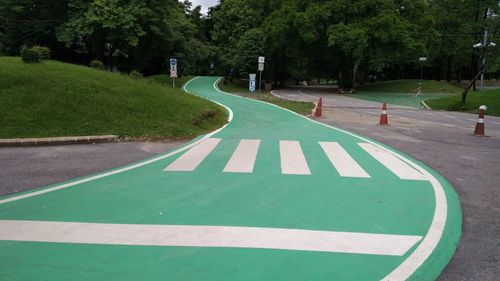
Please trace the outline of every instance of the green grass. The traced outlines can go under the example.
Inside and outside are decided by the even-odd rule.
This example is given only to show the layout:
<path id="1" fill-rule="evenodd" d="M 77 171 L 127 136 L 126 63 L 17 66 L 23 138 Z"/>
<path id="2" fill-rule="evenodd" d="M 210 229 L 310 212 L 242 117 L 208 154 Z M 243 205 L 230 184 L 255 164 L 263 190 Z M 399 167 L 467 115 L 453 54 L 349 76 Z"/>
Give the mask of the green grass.
<path id="1" fill-rule="evenodd" d="M 147 79 L 172 87 L 172 79 L 170 75 L 164 74 L 158 74 L 160 75 L 155 75 L 146 77 Z M 191 76 L 183 76 L 181 77 L 175 78 L 175 87 L 181 89 L 185 83 L 195 77 Z"/>
<path id="2" fill-rule="evenodd" d="M 0 57 L 0 138 L 46 137 L 59 136 L 92 135 L 113 134 L 127 137 L 156 139 L 161 138 L 189 138 L 216 129 L 226 122 L 226 114 L 223 108 L 205 100 L 185 93 L 179 90 L 173 90 L 146 79 L 134 80 L 126 76 L 74 65 L 53 61 L 45 61 L 39 64 L 23 64 L 19 57 Z"/>
<path id="3" fill-rule="evenodd" d="M 385 102 L 391 104 L 407 106 L 418 108 L 423 107 L 420 102 L 423 100 L 429 100 L 452 96 L 456 95 L 461 93 L 462 89 L 452 84 L 446 82 L 429 80 L 424 80 L 422 83 L 422 96 L 416 96 L 417 89 L 419 86 L 420 80 L 397 80 L 393 81 L 378 82 L 371 84 L 367 84 L 359 88 L 356 94 L 349 96 L 372 101 Z"/>
<path id="4" fill-rule="evenodd" d="M 478 92 L 470 92 L 467 96 L 467 100 L 465 107 L 462 111 L 469 112 L 477 112 L 479 107 L 484 104 L 488 107 L 487 111 L 487 115 L 500 116 L 500 89 L 496 89 L 494 90 L 490 90 Z M 460 106 L 461 96 L 451 96 L 449 97 L 445 97 L 438 99 L 427 101 L 427 104 L 433 109 L 437 109 L 455 111 L 460 110 Z"/>
<path id="5" fill-rule="evenodd" d="M 226 92 L 235 94 L 249 98 L 263 101 L 277 105 L 303 115 L 310 115 L 315 106 L 312 102 L 300 102 L 283 99 L 274 96 L 269 92 L 263 91 L 259 94 L 258 92 L 254 93 L 250 93 L 247 88 L 240 84 L 232 83 L 226 80 L 219 84 L 219 88 Z"/>
<path id="6" fill-rule="evenodd" d="M 396 80 L 392 81 L 388 81 L 373 83 L 368 83 L 358 89 L 359 91 L 374 92 L 399 93 L 410 93 L 414 94 L 419 86 L 420 80 Z M 430 80 L 423 80 L 422 85 L 422 92 L 425 94 L 459 94 L 463 91 L 461 88 L 447 82 Z"/>

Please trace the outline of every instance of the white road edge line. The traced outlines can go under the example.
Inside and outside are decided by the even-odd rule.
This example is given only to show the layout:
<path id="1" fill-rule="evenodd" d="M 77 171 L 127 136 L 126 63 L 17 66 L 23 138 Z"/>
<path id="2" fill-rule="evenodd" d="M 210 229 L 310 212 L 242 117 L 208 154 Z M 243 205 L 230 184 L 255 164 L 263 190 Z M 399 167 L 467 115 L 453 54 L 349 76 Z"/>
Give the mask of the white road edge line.
<path id="1" fill-rule="evenodd" d="M 243 99 L 261 103 L 278 108 L 317 124 L 349 135 L 388 151 L 421 172 L 430 182 L 434 191 L 435 197 L 435 210 L 430 227 L 426 235 L 414 251 L 409 255 L 405 261 L 389 274 L 382 279 L 385 280 L 406 280 L 423 264 L 432 253 L 437 246 L 442 236 L 446 222 L 447 216 L 447 205 L 445 192 L 440 182 L 429 172 L 411 160 L 403 156 L 399 153 L 391 150 L 366 138 L 336 127 L 331 126 L 311 119 L 292 111 L 267 102 L 249 99 L 221 91 L 217 85 L 222 78 L 220 78 L 212 84 L 214 88 L 221 93 Z M 171 156 L 186 150 L 207 138 L 223 130 L 231 122 L 233 115 L 232 109 L 216 101 L 211 101 L 222 106 L 229 112 L 228 124 L 197 141 L 175 151 L 137 164 L 120 169 L 73 182 L 34 192 L 27 194 L 12 197 L 0 200 L 0 204 L 2 204 L 50 192 L 119 173 L 153 163 Z M 194 94 L 186 90 L 186 86 L 199 77 L 195 77 L 184 85 L 183 90 L 194 95 Z"/>
<path id="2" fill-rule="evenodd" d="M 402 256 L 422 238 L 421 236 L 345 232 L 274 228 L 185 225 L 154 225 L 89 223 L 65 222 L 0 220 L 0 240 L 17 241 L 92 244 L 118 245 L 163 246 L 192 247 L 215 247 L 248 248 L 328 252 L 397 256 Z"/>

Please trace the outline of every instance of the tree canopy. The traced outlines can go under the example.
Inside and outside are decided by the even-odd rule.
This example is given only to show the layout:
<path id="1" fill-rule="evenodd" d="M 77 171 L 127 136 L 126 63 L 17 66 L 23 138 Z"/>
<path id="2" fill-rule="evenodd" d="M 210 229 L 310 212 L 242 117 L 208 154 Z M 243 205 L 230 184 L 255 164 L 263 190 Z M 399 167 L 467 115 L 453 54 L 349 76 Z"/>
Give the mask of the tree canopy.
<path id="1" fill-rule="evenodd" d="M 316 78 L 334 78 L 347 87 L 355 83 L 363 83 L 368 76 L 376 76 L 383 79 L 416 78 L 420 75 L 419 57 L 429 58 L 424 66 L 426 78 L 453 80 L 469 79 L 477 73 L 483 50 L 472 48 L 474 44 L 482 41 L 486 30 L 489 43 L 498 39 L 499 13 L 499 0 L 340 0 L 330 1 L 308 0 L 222 0 L 205 15 L 189 1 L 163 0 L 0 0 L 0 53 L 16 56 L 22 46 L 43 45 L 51 47 L 53 59 L 87 64 L 94 59 L 102 60 L 108 67 L 122 71 L 138 70 L 146 74 L 154 74 L 166 71 L 169 58 L 176 57 L 179 62 L 179 72 L 187 74 L 208 74 L 210 64 L 215 64 L 217 72 L 223 75 L 234 69 L 243 77 L 257 70 L 257 56 L 266 55 L 265 79 L 278 84 L 288 80 L 308 80 Z M 500 51 L 499 47 L 484 49 L 487 59 L 487 72 L 499 74 L 500 68 Z"/>

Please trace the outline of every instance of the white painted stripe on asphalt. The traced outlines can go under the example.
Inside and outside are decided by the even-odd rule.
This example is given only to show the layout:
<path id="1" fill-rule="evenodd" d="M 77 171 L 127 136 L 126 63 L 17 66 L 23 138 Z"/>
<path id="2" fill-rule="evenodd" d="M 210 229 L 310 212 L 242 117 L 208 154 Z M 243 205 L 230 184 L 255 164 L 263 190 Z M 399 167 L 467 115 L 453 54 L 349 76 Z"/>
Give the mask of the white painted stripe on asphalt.
<path id="1" fill-rule="evenodd" d="M 476 119 L 465 119 L 469 121 L 475 122 L 478 120 Z"/>
<path id="2" fill-rule="evenodd" d="M 249 248 L 348 253 L 397 256 L 402 256 L 422 238 L 421 236 L 326 231 L 274 228 L 215 226 L 160 225 L 116 224 L 61 222 L 37 221 L 0 220 L 0 240 L 17 241 L 64 243 L 122 245 L 195 247 L 216 247 Z"/>
<path id="3" fill-rule="evenodd" d="M 493 124 L 500 125 L 500 123 L 498 122 L 490 122 Z"/>
<path id="4" fill-rule="evenodd" d="M 252 173 L 256 159 L 260 144 L 260 140 L 250 140 L 242 139 L 224 169 L 224 172 L 239 173 Z"/>
<path id="5" fill-rule="evenodd" d="M 346 177 L 371 178 L 362 167 L 346 152 L 342 146 L 335 142 L 318 142 L 331 162 L 341 176 Z"/>
<path id="6" fill-rule="evenodd" d="M 448 127 L 453 128 L 457 128 L 453 125 L 448 124 L 444 124 L 442 125 Z"/>
<path id="7" fill-rule="evenodd" d="M 389 152 L 380 148 L 369 143 L 359 143 L 358 145 L 360 146 L 373 157 L 392 172 L 402 179 L 413 180 L 428 180 L 423 175 L 406 163 L 400 159 Z"/>
<path id="8" fill-rule="evenodd" d="M 281 166 L 282 174 L 311 175 L 307 162 L 303 153 L 299 141 L 280 141 L 280 146 Z"/>
<path id="9" fill-rule="evenodd" d="M 222 140 L 218 138 L 209 138 L 193 147 L 185 153 L 164 169 L 164 171 L 194 171 L 201 163 L 215 148 L 219 143 Z"/>

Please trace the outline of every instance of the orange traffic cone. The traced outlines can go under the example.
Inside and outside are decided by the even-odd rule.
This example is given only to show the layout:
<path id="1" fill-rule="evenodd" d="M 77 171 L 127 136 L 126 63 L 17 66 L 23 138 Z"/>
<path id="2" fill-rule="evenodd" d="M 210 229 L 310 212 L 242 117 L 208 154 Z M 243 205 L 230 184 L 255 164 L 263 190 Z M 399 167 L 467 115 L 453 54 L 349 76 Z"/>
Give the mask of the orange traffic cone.
<path id="1" fill-rule="evenodd" d="M 380 119 L 379 125 L 388 125 L 387 108 L 387 106 L 385 102 L 384 102 L 382 110 L 382 113 Z"/>
<path id="2" fill-rule="evenodd" d="M 477 136 L 485 136 L 485 131 L 484 118 L 485 112 L 487 108 L 485 105 L 481 105 L 479 109 L 479 118 L 475 128 L 474 135 Z"/>
<path id="3" fill-rule="evenodd" d="M 322 115 L 322 98 L 321 96 L 318 102 L 314 113 L 314 117 L 321 117 Z"/>

